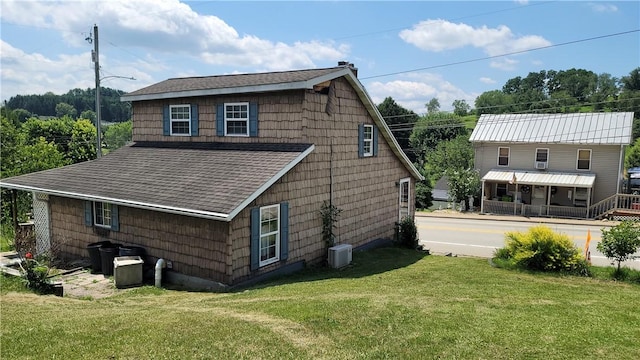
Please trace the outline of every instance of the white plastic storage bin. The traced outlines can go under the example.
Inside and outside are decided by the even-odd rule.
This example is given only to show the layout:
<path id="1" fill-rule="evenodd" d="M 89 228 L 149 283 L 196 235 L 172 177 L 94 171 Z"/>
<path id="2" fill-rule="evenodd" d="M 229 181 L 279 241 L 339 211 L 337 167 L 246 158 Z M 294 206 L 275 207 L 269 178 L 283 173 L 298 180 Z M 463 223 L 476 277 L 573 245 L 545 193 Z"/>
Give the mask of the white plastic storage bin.
<path id="1" fill-rule="evenodd" d="M 143 264 L 144 262 L 140 256 L 123 256 L 114 258 L 114 281 L 117 288 L 131 287 L 134 286 L 141 285 L 143 281 Z"/>

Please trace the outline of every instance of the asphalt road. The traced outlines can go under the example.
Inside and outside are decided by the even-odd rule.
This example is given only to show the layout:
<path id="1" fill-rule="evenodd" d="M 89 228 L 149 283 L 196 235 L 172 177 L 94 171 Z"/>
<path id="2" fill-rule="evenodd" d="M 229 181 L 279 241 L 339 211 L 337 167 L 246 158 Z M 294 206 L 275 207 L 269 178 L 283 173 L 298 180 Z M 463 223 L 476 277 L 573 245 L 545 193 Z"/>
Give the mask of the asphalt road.
<path id="1" fill-rule="evenodd" d="M 504 246 L 506 231 L 526 231 L 531 227 L 539 224 L 532 222 L 502 220 L 495 220 L 488 216 L 482 219 L 424 216 L 416 216 L 416 223 L 418 230 L 420 242 L 425 248 L 436 254 L 451 253 L 455 255 L 484 257 L 488 258 L 493 256 L 495 249 Z M 551 222 L 545 224 L 557 232 L 567 234 L 578 248 L 584 250 L 588 232 L 590 232 L 591 240 L 589 248 L 592 264 L 600 266 L 610 266 L 611 262 L 596 249 L 597 244 L 601 239 L 601 225 L 589 223 L 584 225 L 580 224 Z M 640 269 L 640 260 L 623 262 L 624 266 Z"/>

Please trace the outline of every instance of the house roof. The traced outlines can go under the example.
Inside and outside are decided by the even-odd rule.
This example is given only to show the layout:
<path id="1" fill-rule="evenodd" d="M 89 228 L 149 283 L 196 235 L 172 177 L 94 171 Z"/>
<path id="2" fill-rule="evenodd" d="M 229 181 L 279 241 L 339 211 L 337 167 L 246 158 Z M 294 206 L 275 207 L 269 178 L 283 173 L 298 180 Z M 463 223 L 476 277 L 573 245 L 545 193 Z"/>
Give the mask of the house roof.
<path id="1" fill-rule="evenodd" d="M 326 68 L 263 73 L 224 75 L 200 77 L 178 78 L 169 79 L 122 96 L 120 101 L 142 101 L 231 94 L 255 93 L 307 89 L 311 89 L 316 85 L 338 78 L 343 77 L 352 85 L 373 120 L 380 130 L 380 134 L 384 137 L 394 153 L 409 171 L 413 177 L 420 180 L 424 178 L 403 151 L 367 92 L 350 67 L 351 64 L 336 67 Z"/>
<path id="2" fill-rule="evenodd" d="M 508 182 L 513 184 L 515 176 L 515 183 L 522 185 L 537 185 L 554 186 L 585 187 L 592 188 L 596 178 L 595 174 L 585 173 L 551 172 L 508 170 L 500 170 L 494 169 L 487 172 L 481 181 Z"/>
<path id="3" fill-rule="evenodd" d="M 581 113 L 559 114 L 485 114 L 481 115 L 469 140 L 475 142 L 522 143 L 567 144 L 623 145 L 631 144 L 632 132 L 633 112 L 609 112 L 607 113 Z"/>
<path id="4" fill-rule="evenodd" d="M 315 149 L 311 144 L 196 143 L 163 142 L 159 143 L 138 143 L 121 148 L 99 159 L 63 167 L 5 179 L 0 182 L 1 187 L 32 191 L 86 200 L 111 202 L 115 204 L 205 218 L 229 221 L 256 198 Z"/>
<path id="5" fill-rule="evenodd" d="M 296 89 L 311 89 L 316 84 L 344 75 L 350 71 L 347 67 L 342 66 L 338 67 L 263 73 L 238 74 L 180 78 L 172 78 L 121 96 L 121 101 L 131 101 L 150 100 L 183 97 L 215 95 L 287 90 Z"/>

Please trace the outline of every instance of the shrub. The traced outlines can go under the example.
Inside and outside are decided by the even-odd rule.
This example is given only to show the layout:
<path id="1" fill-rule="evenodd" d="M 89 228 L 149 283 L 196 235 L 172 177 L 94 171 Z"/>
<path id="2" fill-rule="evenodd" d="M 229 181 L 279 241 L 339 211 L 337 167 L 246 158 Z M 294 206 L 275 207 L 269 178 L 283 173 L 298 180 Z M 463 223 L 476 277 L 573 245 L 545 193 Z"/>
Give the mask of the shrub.
<path id="1" fill-rule="evenodd" d="M 22 277 L 26 287 L 40 294 L 49 294 L 53 292 L 53 286 L 49 278 L 50 268 L 34 258 L 31 253 L 27 253 L 20 264 Z"/>
<path id="2" fill-rule="evenodd" d="M 418 235 L 416 226 L 413 218 L 409 216 L 405 216 L 401 221 L 399 225 L 399 241 L 401 246 L 413 249 L 416 249 L 418 246 Z"/>
<path id="3" fill-rule="evenodd" d="M 343 210 L 328 202 L 324 201 L 322 205 L 320 210 L 320 214 L 322 218 L 322 236 L 328 248 L 335 245 L 335 235 L 334 230 L 340 214 Z"/>
<path id="4" fill-rule="evenodd" d="M 549 227 L 542 225 L 531 227 L 526 233 L 520 232 L 510 232 L 506 233 L 506 247 L 496 250 L 495 255 L 497 258 L 505 260 L 512 266 L 516 268 L 543 271 L 568 272 L 587 276 L 589 272 L 587 262 L 567 235 L 555 233 Z"/>
<path id="5" fill-rule="evenodd" d="M 634 254 L 640 247 L 640 228 L 634 223 L 630 221 L 624 221 L 619 224 L 608 229 L 601 229 L 602 235 L 602 239 L 597 245 L 597 249 L 603 253 L 608 258 L 617 263 L 617 271 L 619 274 L 620 270 L 621 262 L 635 258 Z"/>

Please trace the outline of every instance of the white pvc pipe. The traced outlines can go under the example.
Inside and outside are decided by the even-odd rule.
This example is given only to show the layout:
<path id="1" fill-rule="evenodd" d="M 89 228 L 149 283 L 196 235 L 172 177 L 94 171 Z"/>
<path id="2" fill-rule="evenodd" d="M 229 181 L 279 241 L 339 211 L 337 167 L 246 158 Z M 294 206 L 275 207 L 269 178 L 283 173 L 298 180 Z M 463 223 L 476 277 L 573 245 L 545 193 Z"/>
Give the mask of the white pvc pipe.
<path id="1" fill-rule="evenodd" d="M 166 267 L 166 263 L 164 259 L 161 258 L 157 260 L 155 267 L 155 287 L 161 288 L 162 278 L 162 269 Z"/>

